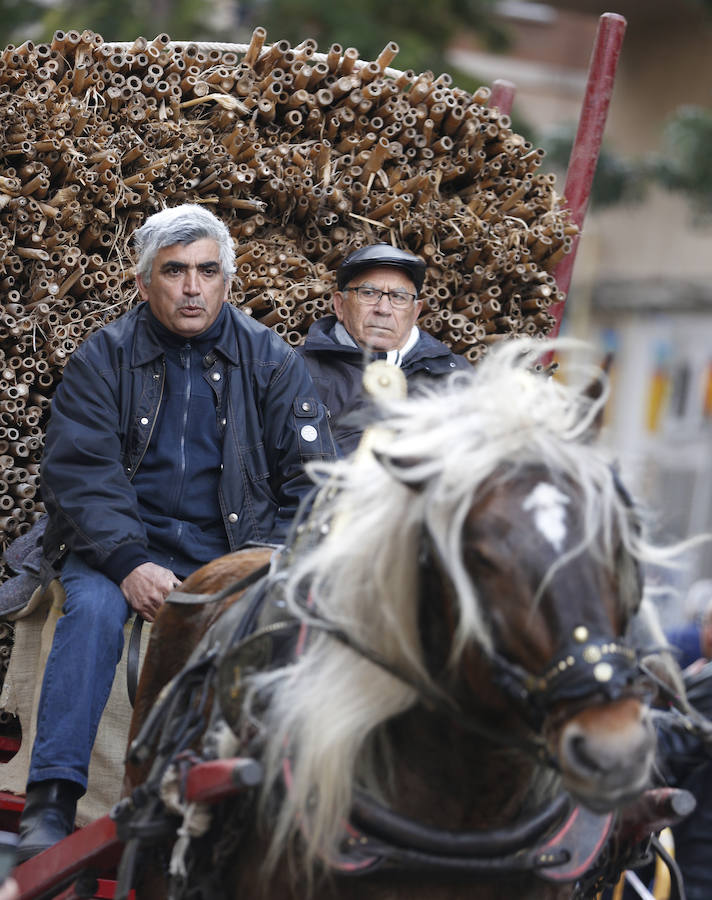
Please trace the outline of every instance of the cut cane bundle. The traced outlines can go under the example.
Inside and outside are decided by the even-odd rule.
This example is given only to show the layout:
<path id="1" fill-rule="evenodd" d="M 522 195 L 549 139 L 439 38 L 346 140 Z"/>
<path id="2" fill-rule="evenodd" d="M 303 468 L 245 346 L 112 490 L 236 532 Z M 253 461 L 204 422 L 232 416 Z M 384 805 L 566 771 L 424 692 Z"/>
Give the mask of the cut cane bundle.
<path id="1" fill-rule="evenodd" d="M 257 27 L 249 45 L 213 45 L 172 42 L 167 35 L 111 45 L 92 32 L 57 31 L 51 43 L 7 47 L 0 58 L 0 546 L 27 530 L 42 511 L 36 489 L 48 403 L 70 353 L 86 336 L 136 303 L 129 235 L 152 211 L 184 202 L 204 203 L 226 222 L 234 239 L 238 276 L 231 301 L 295 345 L 301 342 L 312 322 L 330 311 L 334 269 L 349 251 L 381 239 L 420 254 L 428 262 L 420 325 L 475 363 L 493 341 L 520 334 L 545 336 L 552 327 L 551 304 L 562 298 L 550 272 L 571 247 L 574 231 L 555 191 L 553 177 L 539 172 L 543 152 L 512 131 L 509 118 L 488 107 L 489 88 L 471 94 L 451 85 L 450 76 L 389 69 L 398 48 L 391 42 L 373 62 L 361 62 L 357 50 L 334 45 L 320 55 L 314 42 L 265 44 L 265 31 Z"/>

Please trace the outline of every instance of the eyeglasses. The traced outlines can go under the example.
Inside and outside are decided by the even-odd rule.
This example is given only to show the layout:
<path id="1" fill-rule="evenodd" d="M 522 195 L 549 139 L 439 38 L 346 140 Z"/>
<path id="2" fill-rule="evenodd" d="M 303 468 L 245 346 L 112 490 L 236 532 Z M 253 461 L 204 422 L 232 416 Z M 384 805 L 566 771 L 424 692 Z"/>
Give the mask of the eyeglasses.
<path id="1" fill-rule="evenodd" d="M 393 309 L 406 309 L 410 307 L 416 299 L 417 295 L 400 289 L 391 291 L 386 291 L 366 286 L 344 288 L 343 292 L 356 292 L 357 300 L 361 303 L 368 306 L 374 306 L 378 304 L 383 296 L 387 296 Z"/>

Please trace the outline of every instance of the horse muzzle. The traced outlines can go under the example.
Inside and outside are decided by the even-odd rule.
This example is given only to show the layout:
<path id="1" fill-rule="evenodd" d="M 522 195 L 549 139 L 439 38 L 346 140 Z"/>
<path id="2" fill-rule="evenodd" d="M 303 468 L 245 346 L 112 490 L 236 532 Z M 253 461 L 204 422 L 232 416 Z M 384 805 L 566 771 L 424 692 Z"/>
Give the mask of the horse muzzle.
<path id="1" fill-rule="evenodd" d="M 557 732 L 555 750 L 564 786 L 577 800 L 596 812 L 605 812 L 625 804 L 636 798 L 649 784 L 656 746 L 655 735 L 647 706 L 636 697 L 627 697 L 616 701 L 590 706 L 568 719 Z"/>

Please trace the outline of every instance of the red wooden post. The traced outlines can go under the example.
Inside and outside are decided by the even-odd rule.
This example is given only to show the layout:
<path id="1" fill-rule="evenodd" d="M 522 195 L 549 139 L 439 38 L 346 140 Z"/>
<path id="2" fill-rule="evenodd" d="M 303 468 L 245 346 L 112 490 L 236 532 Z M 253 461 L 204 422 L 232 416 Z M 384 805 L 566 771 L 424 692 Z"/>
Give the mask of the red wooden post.
<path id="1" fill-rule="evenodd" d="M 513 82 L 503 79 L 496 79 L 492 82 L 491 91 L 491 95 L 489 101 L 488 106 L 492 108 L 498 108 L 501 115 L 510 115 L 513 103 L 516 88 Z"/>
<path id="2" fill-rule="evenodd" d="M 564 192 L 566 206 L 571 212 L 571 220 L 581 229 L 588 204 L 593 179 L 599 155 L 619 57 L 626 25 L 624 17 L 614 13 L 605 13 L 601 16 L 591 58 L 585 94 L 576 136 L 571 153 Z M 575 235 L 571 250 L 556 267 L 553 274 L 559 289 L 564 295 L 568 295 L 580 235 Z M 551 306 L 550 313 L 555 317 L 555 324 L 550 336 L 555 337 L 559 332 L 564 311 L 565 300 Z"/>

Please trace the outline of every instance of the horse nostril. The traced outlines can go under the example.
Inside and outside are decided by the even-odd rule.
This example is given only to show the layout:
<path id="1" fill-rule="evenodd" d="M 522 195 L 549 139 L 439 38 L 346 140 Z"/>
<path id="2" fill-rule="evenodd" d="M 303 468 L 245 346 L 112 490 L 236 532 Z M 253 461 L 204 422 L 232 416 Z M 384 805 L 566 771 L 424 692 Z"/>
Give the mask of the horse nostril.
<path id="1" fill-rule="evenodd" d="M 611 765 L 606 766 L 605 761 L 600 754 L 596 754 L 596 757 L 592 756 L 589 749 L 589 742 L 584 735 L 578 734 L 569 737 L 566 743 L 566 751 L 571 761 L 577 768 L 591 772 L 604 772 L 610 770 Z"/>
<path id="2" fill-rule="evenodd" d="M 570 723 L 561 735 L 559 743 L 560 761 L 563 770 L 573 777 L 602 783 L 623 769 L 632 780 L 645 776 L 652 758 L 654 744 L 646 717 L 639 717 L 626 728 L 621 726 L 613 733 L 581 727 L 579 723 Z"/>

